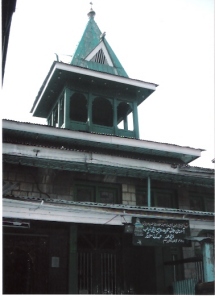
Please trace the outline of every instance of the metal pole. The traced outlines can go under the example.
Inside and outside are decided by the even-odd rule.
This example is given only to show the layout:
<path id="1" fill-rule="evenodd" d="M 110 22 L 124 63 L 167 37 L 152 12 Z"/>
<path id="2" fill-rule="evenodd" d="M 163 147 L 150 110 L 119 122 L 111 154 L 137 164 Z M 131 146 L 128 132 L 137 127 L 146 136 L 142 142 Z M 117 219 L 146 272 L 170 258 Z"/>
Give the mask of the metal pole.
<path id="1" fill-rule="evenodd" d="M 204 279 L 205 283 L 206 282 L 214 281 L 214 258 L 213 247 L 213 243 L 208 242 L 204 242 L 202 243 L 203 261 Z"/>

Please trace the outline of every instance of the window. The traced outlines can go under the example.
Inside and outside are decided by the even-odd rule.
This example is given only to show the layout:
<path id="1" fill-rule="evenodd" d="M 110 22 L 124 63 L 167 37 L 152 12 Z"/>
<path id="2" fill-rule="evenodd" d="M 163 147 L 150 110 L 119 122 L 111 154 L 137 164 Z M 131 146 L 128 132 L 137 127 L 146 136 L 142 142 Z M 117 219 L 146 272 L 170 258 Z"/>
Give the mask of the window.
<path id="1" fill-rule="evenodd" d="M 174 193 L 173 191 L 163 190 L 157 190 L 153 191 L 153 202 L 152 200 L 153 206 L 159 207 L 176 208 L 175 197 Z"/>
<path id="2" fill-rule="evenodd" d="M 194 195 L 190 195 L 190 209 L 193 210 L 199 211 L 203 211 L 203 201 L 201 197 L 202 196 Z"/>
<path id="3" fill-rule="evenodd" d="M 81 183 L 76 183 L 74 189 L 75 200 L 81 202 L 90 202 L 103 203 L 110 204 L 119 203 L 119 187 L 116 185 L 105 184 Z"/>
<path id="4" fill-rule="evenodd" d="M 177 206 L 176 200 L 176 196 L 174 191 L 168 190 L 152 189 L 151 192 L 151 206 L 157 207 L 176 208 Z M 136 187 L 136 204 L 139 206 L 148 206 L 147 188 Z"/>
<path id="5" fill-rule="evenodd" d="M 214 198 L 212 197 L 205 197 L 204 200 L 205 211 L 210 212 L 214 212 Z"/>
<path id="6" fill-rule="evenodd" d="M 95 190 L 93 186 L 90 186 L 78 185 L 76 189 L 76 200 L 82 202 L 94 202 L 95 194 Z"/>
<path id="7" fill-rule="evenodd" d="M 137 188 L 136 191 L 136 204 L 139 206 L 145 206 L 149 205 L 147 203 L 147 190 L 145 189 Z"/>
<path id="8" fill-rule="evenodd" d="M 112 188 L 99 187 L 98 192 L 98 196 L 99 202 L 104 203 L 111 204 L 116 202 L 116 190 Z"/>
<path id="9" fill-rule="evenodd" d="M 190 207 L 191 210 L 199 211 L 214 212 L 214 200 L 213 196 L 207 195 L 196 194 L 194 193 L 190 193 L 189 197 Z"/>

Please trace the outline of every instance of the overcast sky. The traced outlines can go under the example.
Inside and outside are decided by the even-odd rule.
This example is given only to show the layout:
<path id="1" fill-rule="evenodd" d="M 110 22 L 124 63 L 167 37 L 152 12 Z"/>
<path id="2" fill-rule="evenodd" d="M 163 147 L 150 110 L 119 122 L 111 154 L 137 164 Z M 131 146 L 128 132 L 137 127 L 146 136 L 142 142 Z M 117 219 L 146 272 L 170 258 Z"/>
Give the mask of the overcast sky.
<path id="1" fill-rule="evenodd" d="M 96 13 L 95 20 L 102 32 L 106 31 L 106 38 L 115 53 L 126 71 L 131 78 L 158 84 L 157 90 L 139 106 L 140 139 L 205 149 L 202 156 L 190 165 L 211 168 L 215 168 L 211 161 L 214 157 L 214 0 L 93 0 L 93 8 Z M 10 35 L 2 94 L 3 98 L 2 117 L 4 119 L 46 124 L 46 120 L 32 117 L 30 110 L 41 86 L 55 58 L 57 52 L 62 62 L 69 62 L 71 58 L 65 55 L 73 55 L 88 22 L 87 14 L 90 9 L 90 0 L 17 0 L 16 10 L 13 16 Z"/>

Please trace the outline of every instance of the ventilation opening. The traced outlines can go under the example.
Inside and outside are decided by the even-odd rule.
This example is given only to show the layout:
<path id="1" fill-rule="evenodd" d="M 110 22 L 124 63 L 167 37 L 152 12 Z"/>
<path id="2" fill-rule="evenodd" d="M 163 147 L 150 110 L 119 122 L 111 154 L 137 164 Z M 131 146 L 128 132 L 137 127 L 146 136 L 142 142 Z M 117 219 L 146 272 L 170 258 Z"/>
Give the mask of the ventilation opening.
<path id="1" fill-rule="evenodd" d="M 103 50 L 101 48 L 91 60 L 92 61 L 102 64 L 108 64 L 108 63 L 104 54 Z"/>

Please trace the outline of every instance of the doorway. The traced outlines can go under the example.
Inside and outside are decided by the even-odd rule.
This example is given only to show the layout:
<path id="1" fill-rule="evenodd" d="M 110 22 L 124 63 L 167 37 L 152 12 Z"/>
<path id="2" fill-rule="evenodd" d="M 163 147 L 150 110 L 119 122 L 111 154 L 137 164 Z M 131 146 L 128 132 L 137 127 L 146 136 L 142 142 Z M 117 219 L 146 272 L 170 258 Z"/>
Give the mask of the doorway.
<path id="1" fill-rule="evenodd" d="M 121 266 L 120 261 L 121 236 L 119 233 L 110 231 L 105 228 L 105 230 L 96 230 L 92 227 L 87 229 L 85 228 L 79 229 L 78 240 L 78 290 L 79 294 L 118 294 L 120 286 L 120 270 Z"/>
<path id="2" fill-rule="evenodd" d="M 78 294 L 128 294 L 145 295 L 156 294 L 155 247 L 150 247 L 136 246 L 132 245 L 132 236 L 124 233 L 123 228 L 111 226 L 99 227 L 101 226 L 79 226 L 77 240 L 78 268 Z"/>
<path id="3" fill-rule="evenodd" d="M 48 267 L 47 263 L 48 261 L 47 257 L 48 253 L 47 249 L 48 245 L 48 238 L 44 236 L 26 235 L 18 234 L 4 234 L 3 243 L 3 294 L 47 294 Z"/>

